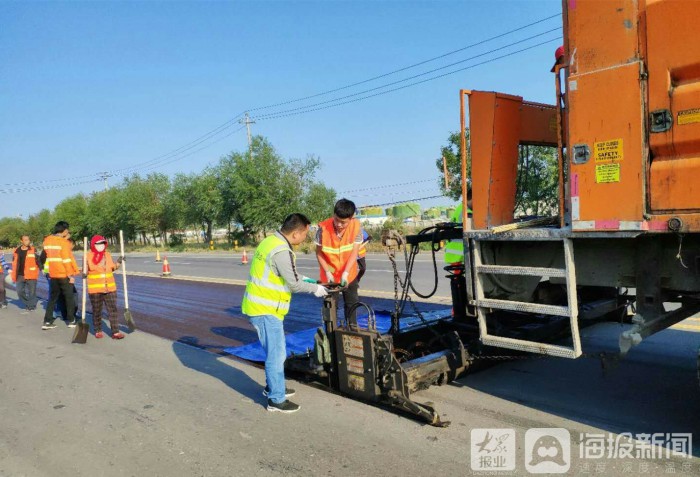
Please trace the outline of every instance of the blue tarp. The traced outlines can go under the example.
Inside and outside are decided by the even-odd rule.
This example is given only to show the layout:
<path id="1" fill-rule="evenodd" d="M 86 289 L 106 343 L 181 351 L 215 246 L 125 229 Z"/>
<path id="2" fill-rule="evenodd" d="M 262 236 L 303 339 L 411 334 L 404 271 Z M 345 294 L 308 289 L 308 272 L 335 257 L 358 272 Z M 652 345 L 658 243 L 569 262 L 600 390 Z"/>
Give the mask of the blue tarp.
<path id="1" fill-rule="evenodd" d="M 292 333 L 286 335 L 286 344 L 287 356 L 293 354 L 301 354 L 313 349 L 314 345 L 314 335 L 318 327 L 308 329 Z M 260 344 L 257 340 L 256 342 L 236 347 L 225 348 L 223 352 L 230 354 L 249 361 L 264 362 L 266 356 Z M 380 333 L 386 333 L 389 329 L 391 324 L 389 312 L 375 312 L 377 328 Z M 437 310 L 423 313 L 424 318 L 428 321 L 433 321 L 450 316 L 451 309 L 448 307 L 441 310 Z M 407 316 L 401 318 L 401 329 L 405 329 L 421 323 L 421 319 L 416 316 Z M 367 314 L 362 315 L 358 311 L 358 325 L 362 328 L 367 328 Z M 323 326 L 320 322 L 318 326 Z"/>

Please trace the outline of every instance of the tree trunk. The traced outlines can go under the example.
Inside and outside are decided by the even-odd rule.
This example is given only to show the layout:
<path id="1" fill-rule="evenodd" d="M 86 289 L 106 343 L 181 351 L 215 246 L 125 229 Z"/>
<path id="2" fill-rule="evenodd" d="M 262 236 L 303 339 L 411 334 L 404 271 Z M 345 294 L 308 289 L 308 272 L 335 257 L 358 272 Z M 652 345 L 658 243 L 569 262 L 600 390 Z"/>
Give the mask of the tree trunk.
<path id="1" fill-rule="evenodd" d="M 206 220 L 207 230 L 206 234 L 207 242 L 209 242 L 213 240 L 212 231 L 212 221 L 208 220 L 207 222 Z"/>

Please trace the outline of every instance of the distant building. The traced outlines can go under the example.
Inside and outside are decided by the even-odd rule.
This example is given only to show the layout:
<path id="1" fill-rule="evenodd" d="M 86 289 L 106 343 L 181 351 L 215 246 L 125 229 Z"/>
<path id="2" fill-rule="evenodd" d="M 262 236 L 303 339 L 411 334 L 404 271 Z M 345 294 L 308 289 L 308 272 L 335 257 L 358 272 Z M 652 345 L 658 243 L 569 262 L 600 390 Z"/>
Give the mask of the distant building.
<path id="1" fill-rule="evenodd" d="M 375 226 L 381 226 L 390 218 L 386 215 L 380 215 L 355 215 L 362 225 Z"/>

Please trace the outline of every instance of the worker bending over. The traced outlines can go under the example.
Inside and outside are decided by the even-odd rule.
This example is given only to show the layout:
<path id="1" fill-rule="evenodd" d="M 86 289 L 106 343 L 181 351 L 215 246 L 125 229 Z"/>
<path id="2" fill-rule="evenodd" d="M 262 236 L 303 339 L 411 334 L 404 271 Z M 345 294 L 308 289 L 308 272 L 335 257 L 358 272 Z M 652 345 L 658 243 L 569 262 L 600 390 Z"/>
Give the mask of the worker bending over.
<path id="1" fill-rule="evenodd" d="M 342 293 L 344 304 L 345 319 L 350 324 L 356 325 L 356 312 L 353 308 L 359 301 L 359 287 L 357 259 L 360 247 L 364 240 L 362 228 L 359 221 L 354 218 L 356 210 L 355 204 L 351 201 L 343 198 L 335 203 L 333 217 L 319 223 L 316 239 L 316 254 L 320 267 L 320 278 L 321 282 L 338 283 L 344 288 Z"/>
<path id="2" fill-rule="evenodd" d="M 285 399 L 295 394 L 295 390 L 285 387 L 284 364 L 287 357 L 283 321 L 290 308 L 291 296 L 293 292 L 307 292 L 319 297 L 327 296 L 328 292 L 323 286 L 315 284 L 315 280 L 308 279 L 297 272 L 295 264 L 296 258 L 292 248 L 306 239 L 310 223 L 309 219 L 301 214 L 295 213 L 286 217 L 279 231 L 265 238 L 258 246 L 251 261 L 250 276 L 247 282 L 242 304 L 242 312 L 249 317 L 251 324 L 255 327 L 262 347 L 266 354 L 265 365 L 266 387 L 262 394 L 268 398 L 267 410 L 289 413 L 299 410 L 300 406 Z"/>

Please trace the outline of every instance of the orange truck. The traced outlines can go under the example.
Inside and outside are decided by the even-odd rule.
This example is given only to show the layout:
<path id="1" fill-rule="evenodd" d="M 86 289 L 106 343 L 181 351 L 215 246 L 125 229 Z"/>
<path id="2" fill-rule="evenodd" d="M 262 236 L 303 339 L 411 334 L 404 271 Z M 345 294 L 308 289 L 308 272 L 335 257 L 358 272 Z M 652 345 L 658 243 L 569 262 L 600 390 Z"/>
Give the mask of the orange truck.
<path id="1" fill-rule="evenodd" d="M 598 319 L 623 320 L 632 324 L 619 335 L 622 354 L 650 335 L 700 312 L 700 42 L 697 37 L 700 1 L 653 0 L 563 0 L 564 54 L 554 67 L 554 106 L 528 102 L 518 96 L 493 92 L 461 90 L 462 138 L 469 127 L 472 178 L 467 179 L 467 147 L 462 147 L 463 198 L 472 183 L 473 219 L 463 232 L 465 248 L 466 314 L 477 319 L 481 343 L 489 346 L 577 359 L 583 353 L 578 328 Z M 559 169 L 559 215 L 546 221 L 519 223 L 514 214 L 519 152 L 524 145 L 548 146 L 557 149 Z M 498 332 L 514 316 L 534 322 L 557 316 L 570 340 L 555 345 L 545 338 L 519 337 Z M 542 65 L 543 75 L 550 65 Z"/>

